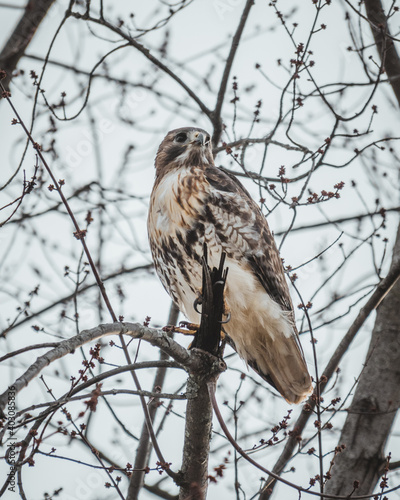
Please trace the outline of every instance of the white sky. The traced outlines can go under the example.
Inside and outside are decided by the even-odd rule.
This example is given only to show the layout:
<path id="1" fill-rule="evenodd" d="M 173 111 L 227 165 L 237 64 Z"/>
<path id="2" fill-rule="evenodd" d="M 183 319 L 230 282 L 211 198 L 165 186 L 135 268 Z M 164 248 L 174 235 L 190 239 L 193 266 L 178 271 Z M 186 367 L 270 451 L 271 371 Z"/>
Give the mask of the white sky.
<path id="1" fill-rule="evenodd" d="M 137 125 L 129 126 L 120 122 L 116 114 L 120 100 L 119 87 L 96 79 L 92 85 L 88 109 L 93 115 L 101 145 L 102 184 L 108 188 L 127 187 L 127 192 L 144 198 L 115 204 L 110 201 L 105 214 L 107 225 L 103 273 L 114 271 L 122 260 L 126 266 L 150 262 L 144 220 L 153 179 L 153 161 L 158 145 L 169 129 L 192 124 L 210 130 L 210 123 L 189 100 L 177 112 L 169 100 L 155 99 L 151 92 L 139 89 L 131 90 L 123 113 Z M 71 291 L 72 284 L 64 278 L 64 265 L 75 265 L 80 251 L 78 242 L 71 236 L 71 225 L 66 218 L 54 213 L 46 216 L 44 229 L 37 219 L 27 231 L 42 231 L 48 241 L 44 246 L 35 238 L 27 245 L 27 235 L 11 226 L 0 229 L 1 280 L 0 324 L 3 328 L 16 309 L 15 293 L 22 302 L 29 291 L 41 281 L 40 295 L 35 299 L 32 311 Z M 236 0 L 197 0 L 176 16 L 170 27 L 168 54 L 172 68 L 190 85 L 209 107 L 213 108 L 231 36 L 236 28 L 244 2 Z M 287 73 L 276 62 L 281 58 L 285 65 L 294 54 L 294 49 L 267 2 L 257 1 L 252 11 L 231 74 L 238 76 L 240 101 L 237 136 L 247 135 L 250 123 L 240 118 L 251 115 L 258 100 L 262 99 L 261 119 L 252 135 L 259 137 L 269 133 L 279 111 L 280 87 L 287 82 Z M 389 154 L 377 151 L 377 177 L 360 162 L 355 162 L 347 169 L 323 168 L 313 176 L 310 186 L 318 192 L 344 180 L 346 184 L 340 199 L 321 205 L 324 214 L 331 219 L 364 212 L 365 208 L 350 186 L 352 179 L 356 180 L 370 211 L 374 210 L 378 189 L 382 205 L 387 208 L 399 206 L 398 167 Z M 330 272 L 355 245 L 355 226 L 344 226 L 290 234 L 281 249 L 286 263 L 296 267 L 321 252 L 345 230 L 342 249 L 337 245 L 327 252 L 323 263 L 315 262 L 298 271 L 298 285 L 306 302 Z M 344 10 L 340 1 L 331 6 L 323 10 L 318 24 L 325 23 L 328 27 L 314 36 L 311 47 L 316 64 L 315 75 L 320 85 L 336 81 L 366 81 L 355 55 L 345 50 L 351 44 L 344 21 Z M 59 158 L 51 161 L 57 178 L 66 178 L 65 193 L 99 178 L 98 164 L 87 112 L 76 120 L 57 123 Z M 24 479 L 29 486 L 29 500 L 35 500 L 63 484 L 64 491 L 60 499 L 114 498 L 101 486 L 106 478 L 89 469 L 41 457 L 35 467 L 25 472 Z M 58 38 L 50 58 L 89 71 L 103 54 L 120 43 L 117 36 L 97 26 L 89 25 L 96 37 L 83 24 L 69 21 Z M 165 325 L 170 302 L 158 279 L 145 276 L 135 282 L 128 274 L 122 281 L 128 299 L 120 307 L 114 285 L 109 285 L 111 296 L 127 320 L 142 321 L 149 314 L 153 324 Z M 156 85 L 172 98 L 182 100 L 184 94 L 177 84 L 150 66 L 142 55 L 128 46 L 106 60 L 112 76 Z M 350 290 L 374 282 L 371 265 L 371 247 L 365 246 L 313 302 L 315 311 L 324 306 L 333 292 Z M 293 137 L 314 149 L 330 134 L 333 119 L 325 107 L 310 99 L 297 114 Z M 13 114 L 3 101 L 0 106 L 0 143 L 3 154 L 0 184 L 5 182 L 18 164 L 24 145 L 21 129 L 9 126 Z M 71 116 L 82 106 L 82 97 L 77 97 L 79 86 L 87 81 L 50 65 L 42 83 L 50 102 L 58 101 L 62 91 L 67 91 L 67 113 Z M 255 401 L 244 408 L 241 418 L 248 421 L 247 431 L 271 427 L 286 413 L 287 405 L 277 397 L 266 399 L 266 393 L 259 391 L 260 402 Z M 38 322 L 52 334 L 34 334 L 27 324 L 8 338 L 4 349 L 16 349 L 29 342 L 51 341 L 55 332 L 65 336 L 73 334 L 73 325 L 59 322 L 59 309 Z M 155 2 L 105 0 L 107 18 L 114 20 L 121 17 L 129 25 L 129 12 L 134 11 L 137 25 L 151 25 L 158 18 L 153 12 Z M 379 112 L 374 118 L 372 138 L 399 134 L 398 110 L 387 98 L 391 89 L 382 87 L 371 103 L 378 105 Z M 345 319 L 317 331 L 319 366 L 324 367 L 332 351 L 356 314 L 357 306 Z M 68 2 L 58 0 L 41 26 L 27 54 L 44 56 Z M 116 439 L 114 450 L 126 454 L 118 460 L 133 462 L 134 445 L 109 427 L 108 409 L 103 407 L 94 417 L 99 435 L 93 442 Z M 368 345 L 368 332 L 374 322 L 370 319 L 342 366 L 348 378 L 340 382 L 347 388 L 358 374 Z M 280 166 L 285 163 L 289 177 L 297 176 L 304 168 L 292 169 L 298 155 L 273 146 L 268 154 L 264 175 L 275 177 Z M 159 442 L 172 458 L 176 470 L 179 466 L 184 421 L 177 416 Z M 65 390 L 68 373 L 79 370 L 80 360 L 70 357 L 45 372 L 58 395 Z M 32 111 L 31 98 L 34 89 L 28 78 L 18 78 L 12 89 L 14 101 L 29 124 Z M 313 18 L 312 2 L 298 2 L 301 6 L 289 21 L 300 24 L 295 33 L 297 42 L 306 40 Z M 132 399 L 121 399 L 115 405 L 130 431 L 139 434 L 142 422 L 140 410 L 132 416 Z M 340 111 L 347 116 L 361 108 L 369 91 L 356 88 L 340 104 Z M 19 10 L 0 8 L 0 46 L 8 36 L 19 15 Z M 273 212 L 267 220 L 276 233 L 286 231 L 293 213 L 285 206 Z M 31 354 L 13 364 L 7 363 L 0 368 L 5 386 L 36 356 Z M 249 497 L 256 492 L 261 473 L 244 465 L 240 480 Z M 33 131 L 41 141 L 48 141 L 48 112 L 39 97 L 39 115 Z M 318 208 L 299 207 L 295 227 L 326 219 Z M 43 386 L 37 381 L 21 395 L 21 407 L 30 405 L 46 395 Z M 306 483 L 306 478 L 316 473 L 316 461 L 306 459 L 289 479 Z M 208 499 L 233 498 L 232 481 L 210 486 Z M 88 303 L 80 318 L 80 328 L 94 327 L 98 322 L 98 314 Z M 232 137 L 231 77 L 222 116 L 229 127 L 225 141 Z M 338 165 L 350 159 L 352 150 L 339 144 L 330 154 L 330 161 Z M 142 42 L 154 52 L 161 42 L 166 30 L 156 30 L 143 38 Z M 219 400 L 230 397 L 237 386 L 237 373 L 230 372 L 234 385 L 224 376 Z M 128 172 L 121 176 L 118 171 L 126 146 L 135 143 Z M 0 195 L 1 207 L 20 192 L 21 178 Z M 256 457 L 269 468 L 274 464 L 278 451 L 269 449 Z M 398 216 L 389 215 L 387 227 L 381 234 L 393 241 Z M 255 147 L 249 168 L 257 172 L 261 162 L 263 147 Z M 19 67 L 40 73 L 41 63 L 24 58 Z M 57 202 L 57 193 L 45 192 L 37 209 Z M 88 237 L 88 245 L 96 249 L 98 224 L 97 216 Z M 34 161 L 34 153 L 29 148 L 24 165 L 29 179 Z M 82 223 L 88 208 L 74 200 L 73 207 Z M 209 72 L 211 61 L 215 66 L 209 80 L 211 90 L 198 80 Z M 349 126 L 363 129 L 371 111 Z M 297 499 L 297 492 L 285 490 L 275 498 Z M 70 455 L 74 449 L 62 450 L 62 440 L 57 435 L 51 444 Z M 223 152 L 215 162 L 235 169 Z M 347 302 L 329 310 L 326 318 L 332 317 L 347 306 Z M 310 366 L 313 358 L 305 335 L 303 343 Z M 385 247 L 380 239 L 373 249 L 379 257 Z M 109 349 L 106 358 L 121 364 L 121 359 Z M 251 446 L 264 436 L 265 432 L 241 444 Z M 152 359 L 154 351 L 142 347 L 142 357 Z M 363 28 L 365 43 L 373 43 L 369 29 Z M 255 63 L 260 63 L 270 82 L 255 70 Z M 301 185 L 289 185 L 291 196 L 298 195 Z M 365 220 L 360 234 L 368 234 L 372 224 Z M 254 197 L 259 200 L 258 188 L 246 182 Z M 185 406 L 181 401 L 173 408 L 183 416 Z M 177 381 L 168 381 L 165 391 L 176 389 Z M 338 435 L 335 430 L 326 449 L 337 441 Z M 356 143 L 359 148 L 373 139 L 369 137 Z M 244 370 L 243 362 L 236 359 L 234 367 Z M 223 441 L 216 436 L 212 444 L 217 448 Z M 44 275 L 39 280 L 34 267 L 39 267 Z M 218 465 L 218 460 L 211 456 L 210 467 Z M 288 143 L 282 131 L 276 139 Z M 397 422 L 395 433 L 397 446 L 400 428 Z M 305 88 L 312 88 L 311 82 L 301 81 Z M 143 499 L 155 497 L 143 491 Z M 287 12 L 288 6 L 283 1 L 281 9 Z M 383 168 L 388 177 L 380 178 Z M 239 398 L 246 398 L 248 387 Z M 150 385 L 148 377 L 139 375 Z M 247 94 L 244 88 L 254 86 Z M 232 467 L 226 473 L 232 477 Z"/>

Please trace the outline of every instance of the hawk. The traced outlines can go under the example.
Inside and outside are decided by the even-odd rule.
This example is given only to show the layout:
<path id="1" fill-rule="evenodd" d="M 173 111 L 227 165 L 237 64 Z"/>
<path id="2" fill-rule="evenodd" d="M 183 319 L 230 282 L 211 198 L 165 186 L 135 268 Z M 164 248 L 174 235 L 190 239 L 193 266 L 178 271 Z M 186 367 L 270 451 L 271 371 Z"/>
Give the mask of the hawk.
<path id="1" fill-rule="evenodd" d="M 241 358 L 264 379 L 275 387 L 289 403 L 300 403 L 312 390 L 311 380 L 303 355 L 294 321 L 293 307 L 279 254 L 266 220 L 260 209 L 240 182 L 233 176 L 214 164 L 210 134 L 199 128 L 188 127 L 169 131 L 159 147 L 155 161 L 156 175 L 151 197 L 148 218 L 148 235 L 156 271 L 164 287 L 184 315 L 193 323 L 199 323 L 199 314 L 193 306 L 202 288 L 202 267 L 203 243 L 207 244 L 209 265 L 218 267 L 222 251 L 226 253 L 226 264 L 229 269 L 225 291 L 225 302 L 231 314 L 230 321 L 224 325 L 224 329 Z"/>

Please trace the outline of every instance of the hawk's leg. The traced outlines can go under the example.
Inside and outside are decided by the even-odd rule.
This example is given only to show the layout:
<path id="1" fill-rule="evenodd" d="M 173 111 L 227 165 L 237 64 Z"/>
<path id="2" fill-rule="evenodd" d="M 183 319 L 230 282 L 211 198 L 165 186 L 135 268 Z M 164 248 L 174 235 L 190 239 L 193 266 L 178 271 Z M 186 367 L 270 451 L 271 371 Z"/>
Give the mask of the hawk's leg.
<path id="1" fill-rule="evenodd" d="M 163 327 L 163 331 L 167 332 L 168 333 L 180 333 L 186 335 L 195 335 L 199 329 L 199 325 L 190 323 L 185 321 L 181 321 L 180 323 L 180 327 L 174 326 L 175 325 L 170 325 Z"/>
<path id="2" fill-rule="evenodd" d="M 174 327 L 173 331 L 179 333 L 186 335 L 196 335 L 201 325 L 185 321 L 182 321 L 179 323 L 180 327 Z M 193 305 L 194 310 L 198 313 L 201 314 L 201 310 L 198 309 L 198 306 L 202 304 L 202 297 L 200 292 L 198 292 L 197 297 L 194 302 Z"/>
<path id="3" fill-rule="evenodd" d="M 189 327 L 189 325 L 192 327 L 190 328 L 191 329 L 178 327 L 174 325 L 168 325 L 163 327 L 162 329 L 164 332 L 171 333 L 180 333 L 186 335 L 195 335 L 199 326 L 199 325 L 189 324 L 191 323 L 185 322 L 180 322 L 180 326 L 182 323 L 186 323 Z"/>
<path id="4" fill-rule="evenodd" d="M 185 335 L 196 335 L 201 325 L 185 321 L 179 321 L 179 327 L 173 325 L 164 327 L 163 330 L 173 333 L 179 333 Z M 224 325 L 230 321 L 231 315 L 230 309 L 225 299 L 224 300 L 223 310 L 223 314 L 227 318 L 220 322 Z M 201 295 L 199 294 L 195 301 L 193 305 L 194 309 L 201 315 L 201 311 L 198 310 L 198 306 L 201 305 Z M 221 328 L 220 336 L 222 341 L 226 340 L 225 339 L 225 332 L 223 328 Z"/>

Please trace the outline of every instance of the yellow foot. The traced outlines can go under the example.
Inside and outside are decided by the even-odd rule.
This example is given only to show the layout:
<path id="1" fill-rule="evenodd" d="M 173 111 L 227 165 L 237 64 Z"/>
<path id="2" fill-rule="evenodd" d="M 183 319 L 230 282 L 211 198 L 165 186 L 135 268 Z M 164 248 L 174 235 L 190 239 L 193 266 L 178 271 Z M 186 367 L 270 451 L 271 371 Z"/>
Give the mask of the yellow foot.
<path id="1" fill-rule="evenodd" d="M 199 329 L 199 325 L 184 321 L 179 322 L 180 327 L 172 326 L 167 326 L 163 328 L 163 330 L 168 332 L 175 333 L 180 333 L 186 335 L 195 335 Z"/>

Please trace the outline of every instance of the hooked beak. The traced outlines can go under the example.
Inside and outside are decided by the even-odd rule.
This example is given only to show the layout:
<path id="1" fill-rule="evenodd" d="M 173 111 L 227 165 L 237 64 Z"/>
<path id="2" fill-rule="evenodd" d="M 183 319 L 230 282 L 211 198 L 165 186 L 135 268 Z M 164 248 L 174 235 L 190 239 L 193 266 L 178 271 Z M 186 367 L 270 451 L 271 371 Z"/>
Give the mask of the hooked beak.
<path id="1" fill-rule="evenodd" d="M 201 133 L 199 133 L 195 139 L 194 141 L 195 143 L 200 145 L 203 146 L 205 145 L 205 138 L 203 134 Z"/>

